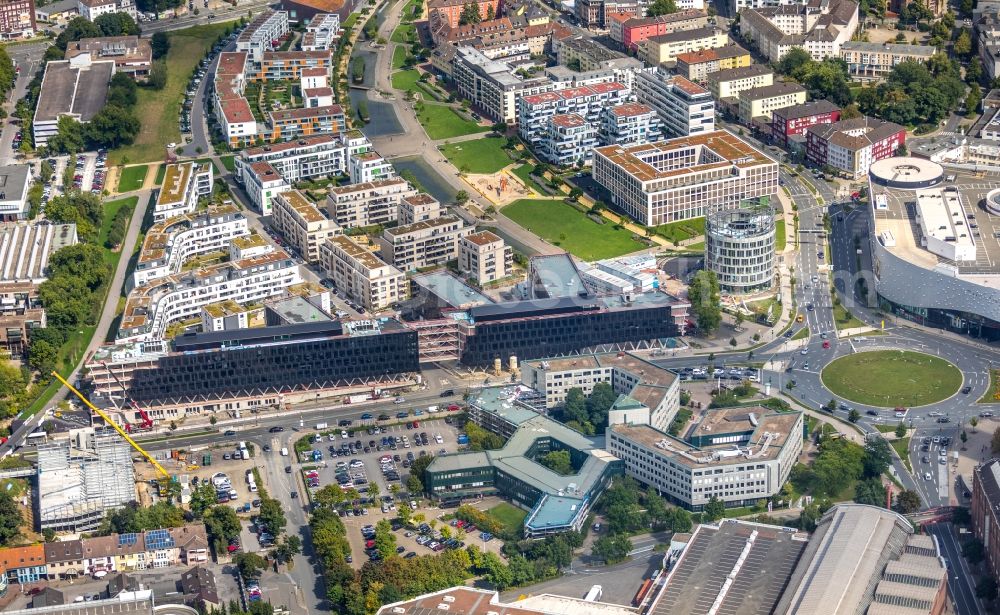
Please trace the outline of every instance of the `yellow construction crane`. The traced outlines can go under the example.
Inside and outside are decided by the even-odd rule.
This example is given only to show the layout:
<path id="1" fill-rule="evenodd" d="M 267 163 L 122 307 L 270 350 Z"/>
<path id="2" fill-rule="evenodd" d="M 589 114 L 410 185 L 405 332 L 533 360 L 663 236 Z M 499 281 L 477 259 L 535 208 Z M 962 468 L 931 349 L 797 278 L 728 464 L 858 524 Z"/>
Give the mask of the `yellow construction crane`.
<path id="1" fill-rule="evenodd" d="M 53 370 L 52 375 L 54 376 L 83 402 L 89 408 L 100 416 L 106 423 L 112 427 L 136 450 L 141 454 L 167 479 L 171 478 L 168 472 L 148 453 L 135 442 L 121 427 L 102 411 L 97 408 L 85 397 L 58 373 Z"/>

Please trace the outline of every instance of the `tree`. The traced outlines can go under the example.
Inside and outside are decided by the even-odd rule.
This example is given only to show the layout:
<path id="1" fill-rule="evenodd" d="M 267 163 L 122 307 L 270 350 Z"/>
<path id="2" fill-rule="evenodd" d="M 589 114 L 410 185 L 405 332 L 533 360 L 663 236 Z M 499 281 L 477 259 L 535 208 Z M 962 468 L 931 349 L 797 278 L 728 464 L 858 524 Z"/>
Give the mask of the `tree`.
<path id="1" fill-rule="evenodd" d="M 375 530 L 375 547 L 383 559 L 387 559 L 395 554 L 396 544 L 396 539 L 389 522 L 384 519 L 377 522 Z"/>
<path id="2" fill-rule="evenodd" d="M 618 396 L 609 383 L 602 382 L 596 384 L 593 388 L 585 404 L 589 421 L 598 431 L 602 431 L 606 428 L 608 421 L 608 413 Z"/>
<path id="3" fill-rule="evenodd" d="M 902 514 L 910 514 L 918 511 L 921 506 L 921 501 L 919 496 L 915 491 L 909 490 L 903 490 L 896 496 L 895 509 Z"/>
<path id="4" fill-rule="evenodd" d="M 898 32 L 895 38 L 895 42 L 898 44 L 903 44 L 907 42 L 907 38 L 905 34 L 902 32 Z"/>
<path id="5" fill-rule="evenodd" d="M 20 528 L 23 523 L 22 515 L 18 504 L 10 494 L 3 490 L 0 494 L 0 546 L 7 547 L 20 533 Z"/>
<path id="6" fill-rule="evenodd" d="M 609 565 L 617 563 L 625 560 L 632 549 L 632 544 L 626 535 L 620 534 L 615 535 L 606 535 L 599 538 L 593 543 L 592 551 L 593 555 L 602 559 Z"/>
<path id="7" fill-rule="evenodd" d="M 166 61 L 162 60 L 158 60 L 153 62 L 147 82 L 148 86 L 155 90 L 162 90 L 166 84 L 168 75 L 168 71 Z"/>
<path id="8" fill-rule="evenodd" d="M 814 478 L 812 482 L 812 491 L 820 495 L 835 496 L 848 487 L 851 483 L 862 475 L 864 468 L 863 460 L 864 454 L 862 447 L 845 439 L 824 439 L 820 445 L 820 453 L 813 464 L 812 471 Z"/>
<path id="9" fill-rule="evenodd" d="M 991 451 L 994 456 L 1000 454 L 1000 426 L 994 430 L 991 442 Z"/>
<path id="10" fill-rule="evenodd" d="M 539 463 L 544 466 L 557 473 L 563 475 L 569 475 L 574 473 L 574 469 L 571 462 L 568 450 L 556 450 L 546 454 L 539 459 Z"/>
<path id="11" fill-rule="evenodd" d="M 713 271 L 703 270 L 696 273 L 688 289 L 688 298 L 696 318 L 698 328 L 705 334 L 710 334 L 718 329 L 721 323 L 720 290 L 717 276 Z"/>
<path id="12" fill-rule="evenodd" d="M 71 117 L 65 115 L 60 117 L 57 123 L 57 134 L 49 138 L 48 148 L 51 152 L 76 154 L 84 149 L 84 126 Z"/>
<path id="13" fill-rule="evenodd" d="M 456 203 L 460 205 L 464 203 L 469 200 L 469 196 L 467 192 L 463 190 L 459 190 L 456 194 L 454 198 Z"/>
<path id="14" fill-rule="evenodd" d="M 486 20 L 493 20 L 495 17 L 495 11 L 492 5 L 488 5 L 486 15 Z"/>
<path id="15" fill-rule="evenodd" d="M 709 522 L 713 522 L 723 518 L 725 514 L 725 504 L 717 497 L 713 495 L 708 502 L 705 504 L 703 512 L 703 519 Z"/>
<path id="16" fill-rule="evenodd" d="M 996 580 L 992 576 L 986 575 L 976 586 L 976 597 L 989 601 L 996 599 L 998 594 L 998 585 Z"/>
<path id="17" fill-rule="evenodd" d="M 477 24 L 481 22 L 482 18 L 478 2 L 473 2 L 464 5 L 460 14 L 459 25 Z"/>
<path id="18" fill-rule="evenodd" d="M 982 96 L 978 85 L 973 85 L 970 90 L 965 100 L 965 110 L 967 116 L 977 115 Z"/>
<path id="19" fill-rule="evenodd" d="M 983 72 L 982 64 L 980 60 L 976 55 L 970 61 L 966 68 L 966 82 L 972 84 L 978 84 L 982 79 L 984 73 Z"/>
<path id="20" fill-rule="evenodd" d="M 204 481 L 195 488 L 192 493 L 189 505 L 192 515 L 196 518 L 202 518 L 206 511 L 216 504 L 217 500 L 216 490 L 210 482 Z"/>
<path id="21" fill-rule="evenodd" d="M 862 462 L 864 475 L 870 477 L 876 477 L 880 476 L 888 469 L 892 462 L 892 456 L 891 449 L 887 441 L 880 437 L 870 437 L 865 444 Z"/>
<path id="22" fill-rule="evenodd" d="M 42 374 L 47 374 L 52 371 L 55 366 L 58 355 L 58 348 L 45 340 L 36 341 L 32 340 L 29 346 L 29 365 L 36 371 Z"/>
<path id="23" fill-rule="evenodd" d="M 104 36 L 132 36 L 140 34 L 140 29 L 134 20 L 128 13 L 120 12 L 106 13 L 99 16 L 93 21 L 94 25 L 98 27 Z"/>
<path id="24" fill-rule="evenodd" d="M 165 32 L 160 31 L 153 34 L 151 40 L 152 56 L 154 60 L 165 57 L 169 51 L 170 47 L 170 40 Z"/>
<path id="25" fill-rule="evenodd" d="M 104 35 L 101 29 L 94 23 L 83 17 L 76 17 L 70 21 L 56 39 L 55 47 L 64 53 L 69 43 L 85 38 L 91 38 L 100 37 Z"/>
<path id="26" fill-rule="evenodd" d="M 860 481 L 856 484 L 854 501 L 861 504 L 865 504 L 873 506 L 885 507 L 887 496 L 886 490 L 880 478 L 868 478 Z"/>
<path id="27" fill-rule="evenodd" d="M 967 432 L 964 429 L 960 434 L 960 439 L 962 443 L 963 447 L 963 451 L 965 448 L 965 446 L 968 440 Z"/>
<path id="28" fill-rule="evenodd" d="M 895 434 L 897 438 L 902 438 L 906 436 L 907 429 L 903 421 L 900 421 L 895 430 Z"/>
<path id="29" fill-rule="evenodd" d="M 266 560 L 261 556 L 256 553 L 243 552 L 237 555 L 234 559 L 240 574 L 244 580 L 258 579 L 260 574 L 267 566 Z"/>
<path id="30" fill-rule="evenodd" d="M 863 116 L 856 103 L 852 103 L 843 108 L 840 115 L 841 119 L 853 119 Z"/>
<path id="31" fill-rule="evenodd" d="M 974 8 L 974 0 L 961 0 L 959 9 L 962 14 L 967 16 L 971 16 Z"/>
<path id="32" fill-rule="evenodd" d="M 235 512 L 231 507 L 223 505 L 217 505 L 210 509 L 204 516 L 204 521 L 209 539 L 213 541 L 217 548 L 224 548 L 228 541 L 239 536 L 241 529 L 241 523 Z"/>
<path id="33" fill-rule="evenodd" d="M 279 563 L 285 563 L 289 561 L 296 555 L 302 552 L 302 547 L 301 539 L 295 535 L 286 535 L 273 549 L 272 554 Z"/>
<path id="34" fill-rule="evenodd" d="M 131 144 L 141 128 L 141 123 L 131 110 L 114 104 L 106 104 L 85 127 L 85 134 L 89 144 L 93 146 L 111 148 Z"/>
<path id="35" fill-rule="evenodd" d="M 848 414 L 848 418 L 849 422 L 853 423 L 857 423 L 861 416 L 860 412 L 857 410 L 852 408 Z"/>
<path id="36" fill-rule="evenodd" d="M 509 567 L 493 552 L 486 552 L 482 558 L 482 567 L 485 579 L 497 589 L 502 590 L 510 587 L 513 583 L 513 576 Z"/>
<path id="37" fill-rule="evenodd" d="M 973 433 L 976 433 L 976 428 L 978 424 L 978 418 L 974 416 L 969 419 L 969 423 L 972 428 Z"/>
<path id="38" fill-rule="evenodd" d="M 776 68 L 780 73 L 791 76 L 803 67 L 807 66 L 813 61 L 811 55 L 804 49 L 800 47 L 793 47 L 776 63 Z"/>
<path id="39" fill-rule="evenodd" d="M 967 57 L 972 51 L 972 43 L 970 34 L 968 30 L 963 28 L 960 33 L 953 46 L 953 52 L 960 57 Z"/>
<path id="40" fill-rule="evenodd" d="M 675 0 L 654 0 L 649 6 L 647 12 L 647 16 L 652 17 L 670 14 L 677 12 L 677 8 Z"/>
<path id="41" fill-rule="evenodd" d="M 434 459 L 434 455 L 426 455 L 428 456 L 417 457 L 413 462 L 410 469 L 410 474 L 407 481 L 407 489 L 410 494 L 419 494 L 424 493 L 423 482 L 426 469 Z"/>

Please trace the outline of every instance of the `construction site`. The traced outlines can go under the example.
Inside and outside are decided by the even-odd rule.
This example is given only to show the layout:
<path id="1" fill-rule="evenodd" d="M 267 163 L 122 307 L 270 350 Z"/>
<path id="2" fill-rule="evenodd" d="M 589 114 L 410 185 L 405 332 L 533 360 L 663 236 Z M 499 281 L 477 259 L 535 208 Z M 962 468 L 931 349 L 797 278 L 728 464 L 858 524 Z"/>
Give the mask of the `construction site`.
<path id="1" fill-rule="evenodd" d="M 51 529 L 57 532 L 77 533 L 96 529 L 107 512 L 123 506 L 136 499 L 135 472 L 129 444 L 113 431 L 87 428 L 71 431 L 69 439 L 38 446 L 38 522 L 40 530 Z"/>

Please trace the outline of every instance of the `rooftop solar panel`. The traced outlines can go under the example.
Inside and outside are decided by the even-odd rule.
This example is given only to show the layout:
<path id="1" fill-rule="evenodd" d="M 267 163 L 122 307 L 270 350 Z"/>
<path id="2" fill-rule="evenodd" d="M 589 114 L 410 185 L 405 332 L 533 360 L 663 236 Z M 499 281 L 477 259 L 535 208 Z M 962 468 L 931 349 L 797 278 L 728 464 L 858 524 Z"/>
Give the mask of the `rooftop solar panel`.
<path id="1" fill-rule="evenodd" d="M 146 545 L 149 550 L 160 550 L 170 548 L 174 546 L 174 540 L 166 529 L 160 529 L 156 530 L 151 530 L 145 534 Z"/>
<path id="2" fill-rule="evenodd" d="M 128 533 L 124 534 L 120 534 L 118 537 L 118 546 L 126 546 L 135 545 L 138 540 L 138 534 L 134 533 Z"/>

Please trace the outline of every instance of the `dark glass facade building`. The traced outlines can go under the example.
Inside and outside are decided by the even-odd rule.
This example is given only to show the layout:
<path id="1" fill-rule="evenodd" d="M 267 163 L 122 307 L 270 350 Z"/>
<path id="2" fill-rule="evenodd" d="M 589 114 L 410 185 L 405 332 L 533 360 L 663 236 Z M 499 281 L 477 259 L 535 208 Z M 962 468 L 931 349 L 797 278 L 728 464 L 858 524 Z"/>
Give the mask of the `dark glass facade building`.
<path id="1" fill-rule="evenodd" d="M 227 397 L 239 392 L 275 392 L 356 384 L 383 376 L 419 371 L 417 343 L 417 334 L 394 321 L 383 322 L 376 328 L 366 331 L 347 331 L 338 321 L 322 322 L 187 335 L 176 338 L 173 352 L 160 358 L 155 369 L 135 370 L 129 394 L 138 401 L 177 398 Z"/>
<path id="2" fill-rule="evenodd" d="M 681 336 L 678 312 L 686 314 L 686 308 L 662 294 L 663 299 L 649 300 L 650 295 L 640 295 L 645 299 L 635 302 L 609 303 L 609 298 L 567 298 L 555 300 L 512 302 L 472 308 L 468 312 L 473 326 L 465 333 L 461 356 L 462 363 L 469 365 L 488 365 L 497 357 L 506 361 L 511 355 L 523 360 L 560 356 L 604 345 L 613 345 L 627 350 L 641 343 Z"/>

